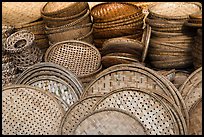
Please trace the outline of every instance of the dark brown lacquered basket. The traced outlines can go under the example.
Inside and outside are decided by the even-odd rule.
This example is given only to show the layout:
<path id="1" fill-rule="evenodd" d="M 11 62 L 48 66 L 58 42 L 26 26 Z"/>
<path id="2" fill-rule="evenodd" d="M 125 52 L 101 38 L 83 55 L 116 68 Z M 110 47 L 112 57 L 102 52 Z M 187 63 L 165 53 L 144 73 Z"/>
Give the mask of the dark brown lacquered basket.
<path id="1" fill-rule="evenodd" d="M 74 40 L 68 40 L 70 41 L 65 41 L 57 43 L 48 48 L 45 55 L 45 62 L 52 62 L 60 65 L 63 66 L 72 72 L 77 75 L 77 77 L 83 76 L 91 73 L 95 71 L 100 67 L 101 63 L 100 64 L 101 58 L 99 51 L 92 45 L 85 42 Z"/>
<path id="2" fill-rule="evenodd" d="M 70 135 L 74 132 L 73 131 L 79 123 L 81 119 L 91 113 L 92 108 L 97 101 L 102 97 L 100 96 L 95 95 L 93 96 L 89 96 L 85 98 L 80 99 L 80 100 L 73 104 L 69 110 L 66 113 L 63 118 L 61 122 L 60 129 L 60 133 L 63 135 Z"/>
<path id="3" fill-rule="evenodd" d="M 3 88 L 2 95 L 2 124 L 3 122 L 2 133 L 5 135 L 32 135 L 59 135 L 59 128 L 61 120 L 65 113 L 63 107 L 59 104 L 57 99 L 51 94 L 50 93 L 39 88 L 34 87 L 25 85 L 14 85 Z"/>
<path id="4" fill-rule="evenodd" d="M 141 123 L 147 130 L 147 134 L 153 135 L 158 134 L 156 135 L 175 134 L 186 134 L 187 132 L 186 124 L 180 109 L 170 100 L 167 96 L 159 94 L 155 91 L 153 90 L 149 91 L 149 90 L 133 88 L 128 87 L 112 91 L 103 97 L 94 105 L 93 110 L 94 111 L 103 109 L 107 109 L 116 108 L 130 113 L 137 117 L 138 119 Z M 169 126 L 166 126 L 166 124 L 163 124 L 167 122 Z M 154 117 L 151 116 L 154 115 Z M 159 128 L 156 127 L 161 127 Z"/>
<path id="5" fill-rule="evenodd" d="M 89 8 L 88 7 L 88 3 L 86 2 L 48 2 L 42 7 L 41 12 L 41 14 L 45 16 L 56 18 L 70 17 L 74 16 L 78 14 L 85 9 Z"/>
<path id="6" fill-rule="evenodd" d="M 108 93 L 116 89 L 126 87 L 135 87 L 140 89 L 155 90 L 158 92 L 167 96 L 173 101 L 181 108 L 187 124 L 188 126 L 188 113 L 182 97 L 180 93 L 173 84 L 164 77 L 163 77 L 159 75 L 154 71 L 146 67 L 144 67 L 140 65 L 134 64 L 136 65 L 130 64 L 119 64 L 121 65 L 117 65 L 110 67 L 107 69 L 98 74 L 94 81 L 93 80 L 85 90 L 82 96 L 84 97 L 88 95 L 99 95 L 97 94 L 103 95 Z M 147 80 L 148 82 L 148 87 L 147 84 Z"/>
<path id="7" fill-rule="evenodd" d="M 93 17 L 93 21 L 96 22 L 106 22 L 118 20 L 128 16 L 136 14 L 140 14 L 142 13 L 142 9 L 141 8 L 131 4 L 127 3 L 124 3 L 112 2 L 110 3 L 102 3 L 95 6 L 91 9 L 91 14 Z"/>

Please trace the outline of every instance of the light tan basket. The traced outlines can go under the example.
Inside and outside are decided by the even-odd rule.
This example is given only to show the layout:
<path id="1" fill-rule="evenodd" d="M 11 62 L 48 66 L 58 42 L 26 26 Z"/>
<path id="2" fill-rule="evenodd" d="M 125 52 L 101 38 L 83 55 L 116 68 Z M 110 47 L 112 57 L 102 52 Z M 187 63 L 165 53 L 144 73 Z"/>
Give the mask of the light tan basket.
<path id="1" fill-rule="evenodd" d="M 59 133 L 59 128 L 61 120 L 64 115 L 65 111 L 64 110 L 60 104 L 58 104 L 58 100 L 54 97 L 48 92 L 31 86 L 21 85 L 12 85 L 14 86 L 10 86 L 3 88 L 2 95 L 2 123 L 3 125 L 2 130 L 2 134 L 6 135 L 17 135 L 30 135 L 28 134 L 37 135 L 58 135 Z"/>
<path id="2" fill-rule="evenodd" d="M 45 55 L 45 62 L 49 62 L 56 63 L 56 64 L 64 66 L 66 68 L 71 71 L 79 77 L 82 76 L 89 74 L 95 71 L 100 67 L 101 63 L 100 64 L 101 58 L 99 51 L 92 45 L 85 42 L 80 41 L 76 40 L 68 40 L 70 41 L 65 41 L 57 43 L 48 48 Z"/>
<path id="3" fill-rule="evenodd" d="M 2 5 L 2 23 L 13 25 L 20 25 L 26 24 L 37 20 L 42 17 L 41 16 L 40 9 L 47 3 L 45 2 L 11 2 L 3 2 Z"/>

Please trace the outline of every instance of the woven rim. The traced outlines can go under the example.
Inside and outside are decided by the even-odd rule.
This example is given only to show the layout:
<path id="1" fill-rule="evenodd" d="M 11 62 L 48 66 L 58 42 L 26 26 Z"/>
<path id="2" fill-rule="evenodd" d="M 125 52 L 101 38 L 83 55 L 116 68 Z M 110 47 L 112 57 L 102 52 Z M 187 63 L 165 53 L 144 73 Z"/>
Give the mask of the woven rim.
<path id="1" fill-rule="evenodd" d="M 73 44 L 79 47 L 82 46 L 82 47 L 84 46 L 89 48 L 93 50 L 94 50 L 95 54 L 94 52 L 94 55 L 96 58 L 95 62 L 92 62 L 93 65 L 93 63 L 96 64 L 95 66 L 90 69 L 88 73 L 86 72 L 85 74 L 84 71 L 85 70 L 80 70 L 80 72 L 77 72 L 75 67 L 74 70 L 72 67 L 72 72 L 73 70 L 75 74 L 76 73 L 77 76 L 83 76 L 88 74 L 96 70 L 100 67 L 101 56 L 100 53 L 97 48 L 90 44 L 89 43 L 76 40 L 67 40 L 69 41 L 65 41 L 57 43 L 49 47 L 45 54 L 45 57 L 44 58 L 46 62 L 49 62 L 49 57 L 54 54 L 56 53 L 50 54 L 55 51 L 54 50 L 57 48 L 58 51 L 61 45 L 62 47 L 65 44 Z M 74 61 L 72 64 L 65 64 L 69 66 L 66 66 L 67 69 L 71 69 L 68 67 L 71 65 L 73 65 Z M 58 63 L 57 61 L 56 63 Z M 84 69 L 84 67 L 82 68 Z"/>
<path id="2" fill-rule="evenodd" d="M 199 23 L 191 23 L 187 21 L 187 22 L 184 23 L 184 25 L 191 27 L 202 28 L 202 23 L 198 24 Z"/>
<path id="3" fill-rule="evenodd" d="M 66 12 L 66 16 L 70 16 L 68 17 L 75 15 L 75 14 L 80 12 L 87 8 L 88 8 L 88 3 L 86 2 L 69 2 L 65 3 L 70 5 L 65 5 L 63 2 L 63 5 L 62 9 L 58 9 L 58 7 L 57 7 L 58 5 L 55 5 L 54 11 L 48 12 L 50 11 L 45 11 L 48 5 L 49 6 L 48 4 L 53 3 L 54 2 L 47 2 L 41 9 L 41 14 L 47 16 L 54 16 L 58 17 L 61 13 Z M 62 2 L 57 2 L 57 4 L 62 3 Z M 59 8 L 61 6 L 60 4 Z"/>
<path id="4" fill-rule="evenodd" d="M 143 9 L 135 5 L 127 3 L 123 3 L 121 2 L 119 3 L 115 2 L 111 2 L 109 3 L 101 3 L 97 5 L 94 6 L 91 10 L 91 14 L 93 17 L 94 22 L 106 22 L 118 20 L 123 18 L 126 17 L 136 14 L 141 14 Z M 129 10 L 129 11 L 124 14 L 124 10 L 130 9 Z M 122 8 L 123 6 L 123 10 Z"/>
<path id="5" fill-rule="evenodd" d="M 173 2 L 175 3 L 169 2 L 165 2 L 167 3 L 159 3 L 149 6 L 148 10 L 151 15 L 161 18 L 172 19 L 185 19 L 189 18 L 189 15 L 195 13 L 200 12 L 202 5 L 198 2 Z"/>
<path id="6" fill-rule="evenodd" d="M 42 95 L 46 96 L 47 97 L 53 101 L 53 104 L 54 102 L 56 106 L 54 107 L 58 108 L 58 112 L 56 113 L 59 113 L 58 116 L 61 116 L 56 119 L 56 118 L 54 119 L 60 121 L 62 118 L 65 112 L 64 111 L 63 107 L 59 104 L 58 103 L 57 99 L 48 92 L 45 91 L 35 87 L 24 85 L 13 85 L 11 86 L 5 87 L 3 88 L 3 92 L 1 92 L 7 94 L 5 93 L 9 91 L 10 90 L 14 89 L 20 93 L 20 91 L 23 92 L 20 90 L 21 88 L 28 89 L 36 91 L 36 94 L 39 93 Z M 43 133 L 47 134 L 59 134 L 58 129 L 59 131 L 59 125 L 54 125 L 56 126 L 53 131 L 47 130 L 47 133 L 45 132 Z M 31 132 L 30 134 L 44 134 L 42 133 L 37 133 L 39 132 L 33 133 Z M 23 132 L 25 132 L 25 133 L 22 133 L 24 134 L 26 134 L 26 132 L 29 128 L 25 128 L 24 126 L 25 130 L 27 130 Z M 41 129 L 40 129 L 36 131 L 42 132 L 39 130 L 42 130 L 42 126 Z M 30 114 L 34 113 L 32 112 L 34 111 L 30 111 L 27 113 L 31 112 Z M 16 132 L 17 130 L 13 128 L 14 131 Z M 32 123 L 29 123 L 25 122 L 30 125 Z M 32 118 L 31 117 L 31 121 L 36 122 L 32 120 Z M 43 126 L 44 131 L 46 131 L 46 128 L 45 130 Z M 17 131 L 17 134 L 21 134 L 21 133 L 18 133 Z M 5 134 L 9 134 L 11 133 L 7 133 Z M 54 113 L 53 111 L 51 114 Z M 55 115 L 56 116 L 51 116 L 53 117 L 57 116 Z M 17 122 L 21 123 L 20 121 Z M 30 117 L 27 118 L 30 119 Z M 45 123 L 44 126 L 46 125 Z M 34 100 L 36 100 L 35 98 Z M 35 103 L 34 101 L 33 103 Z M 32 116 L 31 114 L 30 116 Z M 54 126 L 53 124 L 52 126 Z M 39 126 L 40 128 L 40 125 Z M 28 134 L 30 133 L 27 133 Z"/>
<path id="7" fill-rule="evenodd" d="M 95 96 L 87 96 L 86 98 L 82 98 L 73 104 L 65 114 L 61 122 L 60 127 L 60 131 L 62 135 L 69 134 L 71 134 L 72 133 L 74 128 L 77 124 L 78 123 L 80 122 L 81 116 L 86 116 L 91 109 L 92 106 L 93 108 L 94 103 L 95 103 L 102 97 L 98 95 L 93 95 Z M 84 107 L 84 109 L 76 109 L 81 105 L 85 106 Z M 71 121 L 69 120 L 73 119 L 75 120 L 73 123 L 73 120 L 70 123 L 66 121 Z M 77 111 L 81 112 L 83 114 L 78 113 Z M 70 131 L 68 131 L 69 133 L 65 132 L 68 130 Z M 88 103 L 92 102 L 91 103 L 91 104 Z M 71 116 L 74 115 L 74 117 Z M 76 117 L 78 116 L 79 118 Z M 64 131 L 65 129 L 66 131 Z M 87 110 L 84 110 L 85 109 Z M 70 117 L 72 118 L 69 118 Z"/>
<path id="8" fill-rule="evenodd" d="M 143 54 L 142 52 L 141 62 L 143 63 L 144 62 L 147 55 L 148 50 L 149 46 L 150 39 L 151 35 L 151 27 L 148 25 L 146 25 L 146 27 L 143 33 L 142 39 L 141 42 L 144 43 Z"/>
<path id="9" fill-rule="evenodd" d="M 138 134 L 144 135 L 148 134 L 147 131 L 138 119 L 138 118 L 133 115 L 130 113 L 126 111 L 120 109 L 116 109 L 112 108 L 113 109 L 105 109 L 97 110 L 84 117 L 77 126 L 74 130 L 73 134 L 77 135 L 79 133 L 75 133 L 77 132 L 77 128 L 80 128 L 80 124 L 81 124 L 85 121 L 91 117 L 100 113 L 106 113 L 109 111 L 109 114 L 114 114 L 114 111 L 118 113 L 119 113 L 123 114 L 123 118 L 124 118 L 125 115 L 129 117 L 131 119 L 129 122 L 131 121 L 131 123 L 130 125 L 126 124 L 125 125 L 114 123 L 118 125 L 127 126 L 125 127 L 132 126 L 129 128 L 133 128 L 130 130 L 132 130 L 129 134 Z M 81 133 L 85 134 L 83 133 L 87 134 L 86 132 L 88 132 L 88 134 L 94 134 L 92 133 L 100 135 L 101 134 L 107 134 L 115 135 L 119 133 L 119 131 L 115 130 L 118 129 L 116 128 L 114 130 L 107 127 L 108 129 L 108 131 L 105 130 L 106 126 L 105 125 L 103 126 L 101 128 L 103 127 L 103 129 L 101 132 L 99 129 L 100 127 L 100 124 L 98 128 L 96 124 L 95 128 L 96 131 L 92 130 L 92 132 L 90 131 L 84 131 Z M 116 116 L 121 117 L 120 114 L 116 114 L 113 118 L 118 118 Z M 124 133 L 124 130 L 123 132 L 119 134 L 128 134 L 128 133 Z M 128 121 L 129 120 L 123 120 L 123 122 L 123 123 Z M 106 118 L 109 119 L 107 118 L 109 117 L 104 114 L 105 118 Z M 119 123 L 119 120 L 122 120 L 122 119 L 118 119 L 118 121 Z M 135 121 L 136 123 L 133 123 L 133 120 Z M 115 124 L 113 123 L 110 123 L 107 125 L 111 124 Z M 103 133 L 103 131 L 106 132 L 108 133 Z M 102 120 L 103 119 L 99 119 L 97 120 Z M 123 128 L 121 127 L 117 127 L 119 128 Z M 98 132 L 97 132 L 98 130 L 100 131 Z M 100 121 L 96 121 L 98 122 Z M 109 122 L 108 120 L 107 122 Z M 114 122 L 113 120 L 112 122 Z M 116 120 L 115 122 L 117 122 Z M 134 125 L 132 124 L 136 124 Z M 134 126 L 134 128 L 132 127 Z M 82 130 L 84 130 L 83 128 Z M 141 130 L 143 131 L 140 131 Z"/>
<path id="10" fill-rule="evenodd" d="M 18 53 L 23 51 L 31 47 L 33 43 L 35 38 L 33 33 L 30 32 L 26 30 L 21 30 L 23 31 L 19 31 L 12 34 L 8 37 L 5 44 L 5 48 L 4 48 L 7 52 L 12 53 Z M 23 45 L 19 45 L 23 47 L 15 47 L 15 44 L 18 44 L 16 43 L 22 40 L 24 40 L 25 43 Z"/>
<path id="11" fill-rule="evenodd" d="M 136 97 L 138 96 L 135 96 L 136 93 L 142 93 L 148 95 L 156 100 L 157 100 L 158 104 L 159 102 L 167 112 L 170 113 L 170 117 L 172 118 L 172 124 L 176 124 L 176 122 L 174 118 L 177 114 L 180 120 L 178 121 L 180 132 L 180 134 L 186 134 L 187 131 L 186 124 L 180 109 L 175 105 L 169 97 L 159 93 L 157 91 L 151 90 L 151 91 L 144 89 L 139 89 L 131 87 L 126 87 L 128 88 L 122 88 L 112 91 L 104 96 L 94 105 L 93 110 L 93 111 L 98 110 L 105 108 L 117 108 L 130 112 L 139 118 L 142 122 L 147 128 L 148 129 L 150 125 L 154 125 L 152 124 L 154 123 L 146 123 L 146 121 L 142 121 L 143 118 L 141 116 L 145 117 L 146 116 L 145 114 L 139 115 L 137 114 L 140 113 L 146 113 L 142 111 L 138 111 L 136 104 L 137 104 L 138 104 L 138 107 L 144 107 L 148 109 L 149 107 L 143 105 L 150 105 L 148 101 L 148 103 L 145 104 L 145 102 L 147 102 L 147 100 L 145 100 L 144 99 L 144 104 L 139 105 L 139 100 L 138 99 L 138 103 L 137 102 L 133 96 L 130 96 L 132 97 L 128 98 L 127 94 L 131 95 L 131 92 L 135 94 L 133 95 Z M 117 97 L 117 93 L 119 96 L 123 96 L 124 98 L 119 99 L 119 102 L 114 102 L 114 100 L 111 100 L 115 97 Z M 153 126 L 155 127 L 151 127 L 151 129 L 147 130 L 149 134 L 151 134 L 151 130 L 153 133 L 154 134 L 161 134 L 158 132 L 158 133 L 153 130 L 152 130 L 152 128 L 156 128 L 156 125 Z M 120 95 L 124 92 L 128 93 L 125 95 Z M 179 134 L 177 130 L 178 130 L 176 127 L 176 133 L 174 134 Z M 131 104 L 125 103 L 127 102 L 132 102 Z M 172 114 L 171 110 L 174 110 L 173 115 Z M 164 132 L 162 129 L 155 129 L 158 131 L 158 130 L 162 130 Z M 158 120 L 160 118 L 154 118 Z M 107 105 L 110 103 L 112 105 Z M 150 115 L 148 112 L 147 115 Z M 157 116 L 160 117 L 160 115 Z M 144 111 L 146 110 L 145 108 Z M 131 106 L 132 104 L 132 108 Z"/>

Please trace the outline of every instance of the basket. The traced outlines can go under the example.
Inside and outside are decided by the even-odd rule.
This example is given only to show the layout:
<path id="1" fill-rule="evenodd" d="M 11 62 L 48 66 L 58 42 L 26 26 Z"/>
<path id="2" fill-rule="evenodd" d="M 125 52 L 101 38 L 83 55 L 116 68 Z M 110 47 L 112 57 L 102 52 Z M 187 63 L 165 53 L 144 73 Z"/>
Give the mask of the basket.
<path id="1" fill-rule="evenodd" d="M 3 125 L 2 130 L 2 134 L 15 134 L 19 135 L 26 134 L 30 134 L 34 135 L 41 134 L 46 135 L 50 134 L 51 135 L 55 135 L 59 134 L 59 127 L 61 120 L 65 113 L 62 106 L 58 104 L 58 100 L 54 97 L 50 93 L 35 87 L 23 85 L 12 85 L 14 86 L 10 86 L 3 88 L 2 95 L 2 119 Z"/>
<path id="2" fill-rule="evenodd" d="M 186 134 L 187 129 L 185 121 L 181 113 L 181 111 L 174 103 L 170 101 L 168 97 L 163 95 L 158 95 L 156 91 L 151 90 L 151 91 L 134 88 L 123 88 L 121 89 L 115 90 L 109 93 L 103 97 L 94 105 L 93 109 L 94 111 L 104 109 L 119 109 L 132 114 L 136 117 L 138 118 L 138 119 L 144 127 L 149 135 L 153 135 L 158 134 L 156 135 L 179 134 Z M 165 123 L 169 123 L 167 127 Z M 147 122 L 150 121 L 152 122 Z M 161 128 L 156 128 L 159 127 Z"/>
<path id="3" fill-rule="evenodd" d="M 14 2 L 3 2 L 2 5 L 2 23 L 4 24 L 8 24 L 13 25 L 13 26 L 26 24 L 37 20 L 41 18 L 41 16 L 40 9 L 47 3 L 45 2 L 20 2 L 22 3 Z"/>
<path id="4" fill-rule="evenodd" d="M 93 17 L 93 22 L 106 22 L 118 20 L 129 16 L 132 15 L 136 14 L 140 14 L 142 13 L 142 9 L 134 5 L 126 3 L 120 3 L 113 2 L 109 3 L 101 3 L 95 6 L 91 9 L 91 14 Z"/>
<path id="5" fill-rule="evenodd" d="M 71 17 L 55 18 L 44 16 L 42 15 L 43 18 L 47 26 L 51 28 L 50 29 L 57 27 L 69 25 L 67 26 L 73 26 L 75 24 L 79 24 L 77 23 L 83 24 L 83 22 L 90 22 L 90 13 L 88 9 L 86 9 L 84 10 L 78 14 Z"/>
<path id="6" fill-rule="evenodd" d="M 72 134 L 74 129 L 78 124 L 82 118 L 88 115 L 91 111 L 91 109 L 94 105 L 101 97 L 102 96 L 91 96 L 81 99 L 77 102 L 72 105 L 71 107 L 66 113 L 63 118 L 61 122 L 60 129 L 61 129 L 60 132 L 62 135 L 70 135 Z"/>
<path id="7" fill-rule="evenodd" d="M 133 115 L 127 112 L 123 111 L 119 109 L 105 109 L 103 110 L 95 111 L 91 113 L 87 116 L 83 118 L 74 130 L 73 135 L 84 135 L 82 134 L 89 135 L 119 135 L 117 134 L 126 135 L 146 135 L 148 134 L 146 130 L 139 120 Z"/>
<path id="8" fill-rule="evenodd" d="M 202 5 L 200 3 L 196 2 L 168 2 L 164 3 L 158 3 L 150 6 L 148 10 L 149 10 L 149 14 L 151 14 L 153 16 L 166 19 L 174 19 L 172 20 L 181 19 L 188 19 L 190 14 L 193 14 L 201 11 L 201 9 Z"/>
<path id="9" fill-rule="evenodd" d="M 101 57 L 99 51 L 92 45 L 85 42 L 74 40 L 68 40 L 70 41 L 65 41 L 57 43 L 48 48 L 45 55 L 45 62 L 50 62 L 58 64 L 63 66 L 72 72 L 78 77 L 83 76 L 89 74 L 93 72 L 99 68 L 101 64 L 100 65 Z"/>
<path id="10" fill-rule="evenodd" d="M 70 87 L 71 84 L 71 87 L 75 93 L 76 93 L 78 97 L 82 94 L 83 90 L 82 84 L 80 83 L 75 75 L 63 67 L 53 63 L 43 62 L 45 63 L 39 63 L 32 66 L 27 69 L 23 72 L 21 74 L 18 78 L 15 83 L 17 84 L 21 84 L 29 82 L 32 78 L 37 77 L 41 75 L 42 76 L 54 76 L 59 78 L 57 79 L 60 79 L 66 82 L 66 86 L 68 83 Z"/>
<path id="11" fill-rule="evenodd" d="M 50 42 L 55 43 L 68 40 L 75 40 L 79 38 L 83 37 L 88 33 L 91 31 L 92 27 L 92 23 L 87 23 L 89 24 L 85 24 L 77 26 L 76 26 L 65 28 L 63 28 L 47 32 L 49 41 L 52 41 Z"/>
<path id="12" fill-rule="evenodd" d="M 74 16 L 78 14 L 85 9 L 89 8 L 88 3 L 86 2 L 47 2 L 41 10 L 41 14 L 46 16 L 56 18 L 56 17 L 60 18 L 65 17 L 70 17 Z"/>

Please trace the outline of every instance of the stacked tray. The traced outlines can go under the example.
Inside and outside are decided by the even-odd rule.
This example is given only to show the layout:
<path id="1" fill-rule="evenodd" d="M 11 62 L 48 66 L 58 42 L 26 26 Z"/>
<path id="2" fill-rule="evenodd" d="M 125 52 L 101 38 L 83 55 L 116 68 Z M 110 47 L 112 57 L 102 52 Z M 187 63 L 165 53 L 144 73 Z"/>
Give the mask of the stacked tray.
<path id="1" fill-rule="evenodd" d="M 189 113 L 189 117 L 190 121 L 189 126 L 189 134 L 202 134 L 202 113 L 201 115 L 202 109 L 202 67 L 200 67 L 192 73 L 179 89 L 187 107 L 187 109 Z"/>
<path id="2" fill-rule="evenodd" d="M 2 134 L 7 135 L 58 135 L 59 133 L 59 128 L 61 120 L 64 115 L 65 112 L 63 108 L 58 102 L 58 101 L 53 95 L 48 92 L 35 87 L 24 85 L 14 85 L 3 88 L 2 95 Z"/>
<path id="3" fill-rule="evenodd" d="M 64 105 L 65 110 L 66 110 L 75 102 L 79 99 L 83 91 L 83 88 L 81 84 L 77 79 L 76 76 L 65 68 L 56 64 L 52 63 L 46 63 L 39 63 L 32 66 L 25 70 L 17 79 L 15 84 L 22 84 L 29 85 L 41 88 L 54 94 L 60 98 L 60 99 Z"/>
<path id="4" fill-rule="evenodd" d="M 147 18 L 146 19 L 146 23 L 150 25 L 152 29 L 151 37 L 150 42 L 148 54 L 148 56 L 150 60 L 151 65 L 156 68 L 163 69 L 178 69 L 185 68 L 191 66 L 192 66 L 192 56 L 191 52 L 192 50 L 191 46 L 194 42 L 193 37 L 195 34 L 195 30 L 184 25 L 185 21 L 189 19 L 189 15 L 201 11 L 201 7 L 200 3 L 186 2 L 178 2 L 172 3 L 168 2 L 166 3 L 157 3 L 149 7 L 149 14 Z"/>
<path id="5" fill-rule="evenodd" d="M 89 6 L 87 2 L 65 2 L 67 3 L 61 2 L 48 2 L 41 10 L 41 14 L 43 19 L 45 23 L 46 32 L 48 36 L 48 38 L 51 44 L 54 44 L 58 42 L 69 40 L 78 40 L 87 42 L 92 44 L 93 42 L 93 38 L 92 34 L 93 30 L 92 29 L 92 25 L 90 13 Z"/>
<path id="6" fill-rule="evenodd" d="M 193 63 L 195 68 L 196 69 L 202 66 L 202 29 L 198 29 L 197 32 L 197 34 L 195 38 L 195 42 L 194 46 L 192 46 Z"/>
<path id="7" fill-rule="evenodd" d="M 26 24 L 22 25 L 16 25 L 15 27 L 15 31 L 26 30 L 33 33 L 35 37 L 35 41 L 34 39 L 35 44 L 34 45 L 39 48 L 42 51 L 43 55 L 49 46 L 48 40 L 47 36 L 45 32 L 45 24 L 42 20 L 41 18 L 40 20 Z"/>
<path id="8" fill-rule="evenodd" d="M 33 47 L 35 36 L 34 38 L 34 34 L 26 30 L 23 30 L 16 32 L 9 36 L 6 41 L 5 46 L 4 48 L 6 52 L 7 52 L 12 56 L 15 67 L 22 71 L 29 67 L 30 66 L 36 63 L 41 62 L 42 58 L 42 54 L 39 48 L 34 46 Z"/>
<path id="9" fill-rule="evenodd" d="M 117 2 L 111 2 L 107 3 L 101 3 L 97 5 L 94 6 L 91 10 L 91 14 L 93 18 L 93 28 L 94 42 L 95 46 L 99 49 L 101 50 L 104 39 L 114 38 L 123 36 L 134 35 L 136 36 L 136 39 L 141 40 L 143 29 L 143 21 L 144 15 L 142 12 L 142 8 L 138 7 L 135 5 L 129 3 Z"/>
<path id="10" fill-rule="evenodd" d="M 197 28 L 202 28 L 202 12 L 197 12 L 199 13 L 196 13 L 189 15 L 189 21 L 188 19 L 185 23 L 186 26 Z"/>
<path id="11" fill-rule="evenodd" d="M 45 55 L 45 62 L 50 62 L 63 66 L 67 69 L 74 73 L 78 78 L 83 80 L 83 78 L 84 78 L 91 77 L 96 74 L 101 70 L 101 56 L 97 48 L 90 44 L 85 42 L 74 40 L 70 40 L 66 41 L 63 41 L 55 44 L 48 48 Z M 89 81 L 92 79 L 88 79 Z"/>

